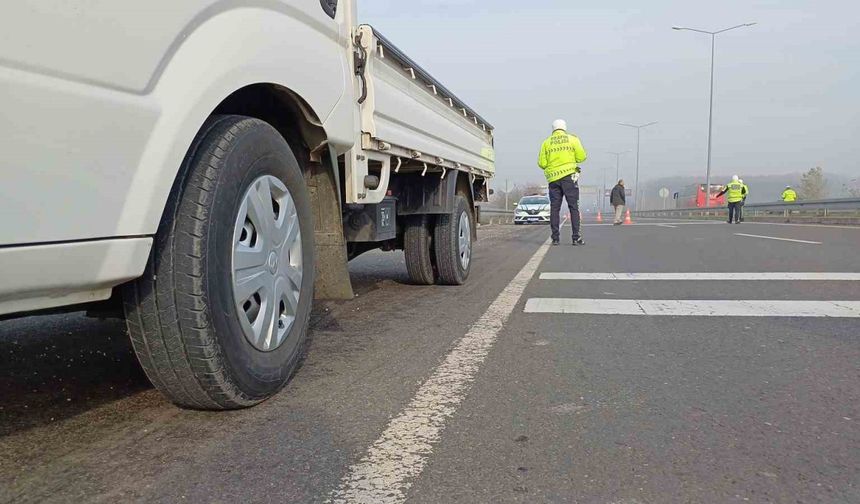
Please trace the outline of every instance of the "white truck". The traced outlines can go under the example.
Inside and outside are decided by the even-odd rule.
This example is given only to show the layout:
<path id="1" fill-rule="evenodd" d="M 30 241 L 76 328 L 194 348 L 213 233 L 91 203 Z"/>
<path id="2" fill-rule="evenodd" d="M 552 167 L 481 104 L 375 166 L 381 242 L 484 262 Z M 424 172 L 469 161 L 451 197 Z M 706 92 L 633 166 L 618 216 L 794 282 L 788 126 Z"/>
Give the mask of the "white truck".
<path id="1" fill-rule="evenodd" d="M 0 8 L 0 317 L 121 302 L 135 351 L 152 383 L 177 405 L 200 409 L 230 409 L 252 406 L 282 389 L 301 355 L 313 299 L 353 297 L 346 263 L 363 251 L 404 249 L 409 274 L 417 284 L 462 284 L 469 275 L 478 201 L 486 201 L 494 169 L 493 126 L 368 25 L 358 25 L 355 0 L 147 0 L 15 0 Z"/>

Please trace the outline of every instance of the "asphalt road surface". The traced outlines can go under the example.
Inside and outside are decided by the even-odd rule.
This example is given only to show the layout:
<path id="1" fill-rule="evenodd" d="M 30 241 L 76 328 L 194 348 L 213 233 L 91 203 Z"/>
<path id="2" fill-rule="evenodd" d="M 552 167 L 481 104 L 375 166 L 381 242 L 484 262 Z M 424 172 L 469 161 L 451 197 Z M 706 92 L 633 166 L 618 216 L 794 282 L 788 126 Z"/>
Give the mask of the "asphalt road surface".
<path id="1" fill-rule="evenodd" d="M 310 349 L 301 368 L 282 394 L 251 410 L 223 413 L 184 412 L 165 402 L 148 383 L 133 356 L 121 321 L 88 319 L 76 314 L 0 321 L 0 502 L 326 502 L 433 503 L 572 502 L 614 504 L 681 502 L 860 502 L 860 228 L 653 221 L 622 227 L 590 225 L 585 228 L 586 247 L 548 247 L 546 227 L 489 226 L 481 228 L 471 278 L 463 288 L 409 286 L 401 253 L 369 253 L 350 265 L 358 295 L 354 301 L 318 304 L 313 316 Z"/>

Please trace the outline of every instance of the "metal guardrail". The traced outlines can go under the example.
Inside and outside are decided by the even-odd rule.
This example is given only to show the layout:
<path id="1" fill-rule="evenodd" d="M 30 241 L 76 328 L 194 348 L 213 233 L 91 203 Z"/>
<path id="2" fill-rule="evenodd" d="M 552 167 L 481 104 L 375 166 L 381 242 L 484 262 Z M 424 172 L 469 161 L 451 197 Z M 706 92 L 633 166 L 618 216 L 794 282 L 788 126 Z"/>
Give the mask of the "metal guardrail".
<path id="1" fill-rule="evenodd" d="M 480 211 L 482 214 L 493 215 L 514 215 L 514 211 L 501 209 L 484 207 L 480 207 Z"/>
<path id="2" fill-rule="evenodd" d="M 494 224 L 513 223 L 514 211 L 483 206 L 478 206 L 478 221 L 482 224 Z"/>
<path id="3" fill-rule="evenodd" d="M 744 217 L 748 218 L 765 220 L 769 218 L 792 219 L 800 221 L 819 220 L 825 219 L 836 222 L 843 220 L 860 221 L 860 198 L 840 198 L 838 199 L 810 200 L 791 202 L 776 202 L 753 204 L 745 204 L 744 209 Z M 712 218 L 725 218 L 727 214 L 727 207 L 713 208 L 688 208 L 640 211 L 632 213 L 639 217 L 658 217 L 703 219 Z"/>

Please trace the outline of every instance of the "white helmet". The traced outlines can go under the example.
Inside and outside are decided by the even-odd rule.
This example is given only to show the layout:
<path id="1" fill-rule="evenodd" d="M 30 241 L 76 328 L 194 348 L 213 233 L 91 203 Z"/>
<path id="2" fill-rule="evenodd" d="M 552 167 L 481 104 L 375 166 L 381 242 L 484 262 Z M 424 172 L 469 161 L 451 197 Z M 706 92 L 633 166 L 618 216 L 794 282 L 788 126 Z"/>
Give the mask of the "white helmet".
<path id="1" fill-rule="evenodd" d="M 738 182 L 739 180 L 739 176 L 737 175 L 733 175 L 732 180 L 734 182 Z"/>
<path id="2" fill-rule="evenodd" d="M 743 184 L 743 182 L 744 184 L 743 179 L 739 179 L 739 181 L 738 179 L 739 183 Z"/>
<path id="3" fill-rule="evenodd" d="M 552 125 L 553 131 L 562 130 L 566 131 L 567 129 L 567 125 L 565 120 L 561 119 L 556 119 L 558 120 L 553 121 Z"/>

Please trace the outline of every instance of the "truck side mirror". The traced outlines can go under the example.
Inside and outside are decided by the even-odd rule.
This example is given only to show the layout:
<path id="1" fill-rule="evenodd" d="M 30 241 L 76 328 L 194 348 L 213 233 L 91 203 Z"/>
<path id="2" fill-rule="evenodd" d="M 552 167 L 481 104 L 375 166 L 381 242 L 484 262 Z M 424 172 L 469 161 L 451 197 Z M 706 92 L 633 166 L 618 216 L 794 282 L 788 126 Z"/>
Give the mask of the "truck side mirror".
<path id="1" fill-rule="evenodd" d="M 495 192 L 494 189 L 490 188 L 488 192 L 489 195 L 494 195 Z"/>

